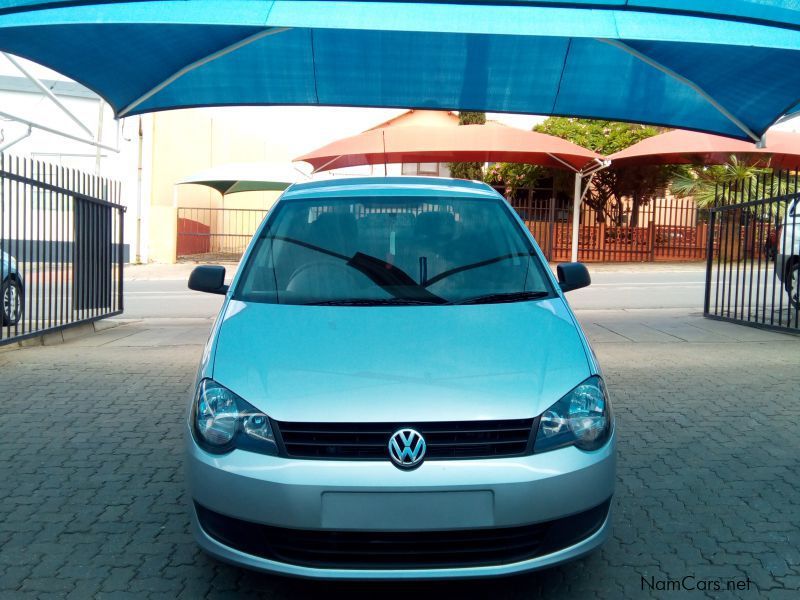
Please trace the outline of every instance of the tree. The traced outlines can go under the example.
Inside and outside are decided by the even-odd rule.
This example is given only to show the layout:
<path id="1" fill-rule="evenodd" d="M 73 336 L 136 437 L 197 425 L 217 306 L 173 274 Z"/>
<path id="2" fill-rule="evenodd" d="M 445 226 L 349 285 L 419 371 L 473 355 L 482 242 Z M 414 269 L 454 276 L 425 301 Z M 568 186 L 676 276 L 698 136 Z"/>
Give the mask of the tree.
<path id="1" fill-rule="evenodd" d="M 540 180 L 551 176 L 549 170 L 544 167 L 537 165 L 517 163 L 494 163 L 484 175 L 484 181 L 492 185 L 497 185 L 504 186 L 507 197 L 511 197 L 516 189 L 535 187 Z"/>
<path id="2" fill-rule="evenodd" d="M 675 167 L 666 165 L 644 165 L 633 167 L 626 167 L 611 169 L 609 173 L 598 172 L 600 183 L 608 186 L 617 202 L 618 209 L 621 213 L 622 207 L 620 200 L 624 197 L 630 198 L 631 202 L 629 225 L 633 227 L 639 226 L 638 220 L 641 206 L 648 204 L 654 197 L 664 195 L 668 189 L 675 172 Z M 621 216 L 617 222 L 621 222 Z"/>
<path id="3" fill-rule="evenodd" d="M 603 222 L 608 218 L 620 225 L 626 212 L 622 200 L 627 197 L 631 199 L 630 226 L 637 226 L 640 207 L 646 204 L 654 197 L 665 192 L 675 171 L 673 166 L 647 166 L 613 167 L 597 172 L 586 195 L 586 202 L 595 212 L 597 222 Z M 624 149 L 642 140 L 660 133 L 661 129 L 645 125 L 599 120 L 558 117 L 551 117 L 535 127 L 534 131 L 556 136 L 587 148 L 603 155 L 609 155 Z"/>
<path id="4" fill-rule="evenodd" d="M 455 178 L 481 180 L 483 179 L 483 169 L 481 163 L 473 162 L 455 162 L 449 164 L 451 176 Z M 486 124 L 486 119 L 485 112 L 461 111 L 459 114 L 459 125 Z"/>

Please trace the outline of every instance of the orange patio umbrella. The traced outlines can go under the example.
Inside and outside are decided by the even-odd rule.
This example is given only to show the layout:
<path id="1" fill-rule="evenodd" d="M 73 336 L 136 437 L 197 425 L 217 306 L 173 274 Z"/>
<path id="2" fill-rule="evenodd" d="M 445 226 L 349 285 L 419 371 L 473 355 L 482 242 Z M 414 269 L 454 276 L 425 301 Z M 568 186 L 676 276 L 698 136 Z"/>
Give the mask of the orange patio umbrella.
<path id="1" fill-rule="evenodd" d="M 736 155 L 750 164 L 786 169 L 792 169 L 800 166 L 800 134 L 778 131 L 768 132 L 766 136 L 766 147 L 760 148 L 752 143 L 721 136 L 684 130 L 674 130 L 644 140 L 608 157 L 616 167 L 651 164 L 721 164 L 727 162 L 731 155 Z"/>
<path id="2" fill-rule="evenodd" d="M 481 125 L 443 126 L 398 126 L 374 129 L 361 134 L 339 140 L 294 159 L 312 164 L 315 172 L 348 167 L 377 164 L 425 162 L 508 162 L 534 164 L 580 172 L 598 165 L 602 157 L 592 151 L 555 136 L 490 123 Z"/>
<path id="3" fill-rule="evenodd" d="M 581 204 L 584 192 L 583 179 L 608 166 L 609 162 L 595 152 L 555 136 L 523 130 L 492 123 L 480 125 L 440 126 L 396 126 L 369 130 L 361 134 L 336 141 L 295 159 L 312 165 L 315 172 L 339 168 L 375 164 L 426 162 L 507 162 L 533 164 L 554 168 L 567 169 L 575 173 L 572 238 L 572 262 L 577 262 L 578 226 Z"/>

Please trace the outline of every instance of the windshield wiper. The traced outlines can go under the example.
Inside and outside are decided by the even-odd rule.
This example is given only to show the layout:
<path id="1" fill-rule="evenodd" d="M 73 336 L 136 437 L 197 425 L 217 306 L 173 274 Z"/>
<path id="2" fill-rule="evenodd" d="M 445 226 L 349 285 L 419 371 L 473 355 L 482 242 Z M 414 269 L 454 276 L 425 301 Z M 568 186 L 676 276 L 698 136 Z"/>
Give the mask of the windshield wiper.
<path id="1" fill-rule="evenodd" d="M 419 284 L 403 270 L 385 261 L 357 251 L 346 264 L 362 273 L 389 294 L 401 300 L 419 301 L 428 304 L 442 304 L 446 303 L 445 299 L 427 290 L 425 286 Z"/>
<path id="2" fill-rule="evenodd" d="M 450 304 L 483 304 L 506 303 L 518 302 L 544 298 L 551 295 L 545 291 L 522 291 L 520 292 L 495 293 L 478 296 L 456 301 L 450 302 Z"/>
<path id="3" fill-rule="evenodd" d="M 324 306 L 394 306 L 417 305 L 438 305 L 442 302 L 400 298 L 377 299 L 353 298 L 351 299 L 337 299 L 314 302 L 304 303 L 304 305 Z"/>
<path id="4" fill-rule="evenodd" d="M 351 257 L 293 238 L 282 236 L 273 236 L 272 239 L 294 244 L 331 257 L 344 261 L 346 265 L 359 271 L 389 294 L 402 300 L 418 300 L 425 304 L 442 304 L 447 303 L 444 299 L 431 292 L 417 282 L 403 270 L 390 263 L 370 255 L 358 251 Z"/>
<path id="5" fill-rule="evenodd" d="M 503 255 L 460 266 L 443 272 L 433 277 L 426 281 L 425 287 L 428 287 L 455 274 L 471 270 L 519 257 L 526 257 L 530 260 L 533 255 L 529 252 L 522 252 Z"/>

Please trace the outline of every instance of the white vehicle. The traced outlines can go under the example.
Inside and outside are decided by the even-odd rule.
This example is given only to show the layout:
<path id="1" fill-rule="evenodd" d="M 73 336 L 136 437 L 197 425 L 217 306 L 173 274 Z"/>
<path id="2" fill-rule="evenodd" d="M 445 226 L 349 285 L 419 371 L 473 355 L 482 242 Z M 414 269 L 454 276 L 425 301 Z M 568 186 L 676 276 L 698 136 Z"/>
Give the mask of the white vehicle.
<path id="1" fill-rule="evenodd" d="M 800 309 L 800 209 L 800 199 L 795 199 L 789 203 L 785 218 L 777 233 L 776 270 L 778 278 L 782 281 L 788 295 L 791 306 L 795 309 Z"/>

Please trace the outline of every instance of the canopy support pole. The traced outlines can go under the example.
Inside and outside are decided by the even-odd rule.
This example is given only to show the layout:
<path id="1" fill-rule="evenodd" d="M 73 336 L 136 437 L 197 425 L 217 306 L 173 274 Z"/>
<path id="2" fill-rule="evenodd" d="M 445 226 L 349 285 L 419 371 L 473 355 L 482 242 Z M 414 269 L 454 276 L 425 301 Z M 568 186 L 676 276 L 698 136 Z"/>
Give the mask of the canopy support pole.
<path id="1" fill-rule="evenodd" d="M 385 129 L 381 129 L 381 137 L 383 149 L 384 167 L 384 177 L 388 177 L 388 158 L 386 152 Z"/>
<path id="2" fill-rule="evenodd" d="M 547 156 L 566 167 L 566 168 L 575 172 L 580 172 L 575 167 L 566 161 L 555 155 L 551 153 L 546 153 Z"/>
<path id="3" fill-rule="evenodd" d="M 13 56 L 3 51 L 3 54 L 8 61 L 30 81 L 66 115 L 87 134 L 93 138 L 94 134 L 89 127 L 82 122 L 68 107 L 64 105 L 61 101 L 49 88 L 30 72 Z"/>
<path id="4" fill-rule="evenodd" d="M 78 142 L 101 148 L 112 152 L 119 153 L 119 149 L 89 139 L 85 139 L 78 136 L 61 131 L 54 128 L 33 122 L 0 110 L 0 118 L 4 118 L 10 120 L 18 122 L 30 128 L 37 129 L 43 131 L 69 139 Z"/>
<path id="5" fill-rule="evenodd" d="M 662 72 L 668 76 L 686 85 L 692 89 L 708 102 L 720 113 L 742 131 L 757 144 L 762 138 L 754 132 L 742 121 L 716 100 L 712 96 L 693 81 L 640 52 L 623 42 L 618 40 L 603 38 L 594 38 L 598 41 L 611 45 L 631 55 Z"/>
<path id="6" fill-rule="evenodd" d="M 339 160 L 343 156 L 341 155 L 340 155 L 333 158 L 322 165 L 318 168 L 316 168 L 312 171 L 312 175 L 320 172 L 324 170 L 332 164 Z M 332 169 L 327 169 L 330 170 Z"/>
<path id="7" fill-rule="evenodd" d="M 22 134 L 15 138 L 11 140 L 6 142 L 4 139 L 0 138 L 0 153 L 6 150 L 17 143 L 25 139 L 30 136 L 32 132 L 32 128 L 28 125 L 27 132 Z"/>

